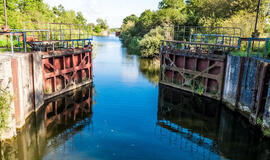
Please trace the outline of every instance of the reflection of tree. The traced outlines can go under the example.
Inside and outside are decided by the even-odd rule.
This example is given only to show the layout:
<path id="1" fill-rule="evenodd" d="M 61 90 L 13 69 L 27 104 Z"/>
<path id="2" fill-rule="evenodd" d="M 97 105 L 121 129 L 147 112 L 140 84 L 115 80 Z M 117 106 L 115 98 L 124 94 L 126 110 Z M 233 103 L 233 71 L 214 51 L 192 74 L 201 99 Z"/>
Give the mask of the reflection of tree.
<path id="1" fill-rule="evenodd" d="M 140 58 L 138 59 L 139 63 L 139 67 L 140 71 L 144 77 L 145 77 L 152 83 L 156 85 L 159 81 L 159 77 L 160 63 L 158 59 L 152 59 Z"/>

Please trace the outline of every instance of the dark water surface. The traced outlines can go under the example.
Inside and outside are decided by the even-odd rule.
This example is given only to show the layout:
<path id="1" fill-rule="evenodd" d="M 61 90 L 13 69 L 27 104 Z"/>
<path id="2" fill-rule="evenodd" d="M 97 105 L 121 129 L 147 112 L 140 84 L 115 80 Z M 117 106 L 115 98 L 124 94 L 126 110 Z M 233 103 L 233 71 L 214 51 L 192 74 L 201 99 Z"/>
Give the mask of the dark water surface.
<path id="1" fill-rule="evenodd" d="M 262 139 L 262 135 L 242 117 L 228 110 L 217 102 L 190 94 L 158 84 L 158 63 L 140 58 L 133 55 L 128 55 L 117 37 L 95 37 L 94 40 L 97 44 L 94 62 L 94 87 L 86 86 L 74 92 L 70 92 L 47 103 L 36 116 L 32 116 L 25 127 L 14 141 L 1 144 L 1 159 L 34 160 L 38 159 L 53 160 L 57 159 L 80 160 L 131 160 L 144 159 L 148 160 L 199 159 L 211 160 L 218 159 L 242 159 L 246 160 L 269 159 L 270 146 L 268 140 Z"/>

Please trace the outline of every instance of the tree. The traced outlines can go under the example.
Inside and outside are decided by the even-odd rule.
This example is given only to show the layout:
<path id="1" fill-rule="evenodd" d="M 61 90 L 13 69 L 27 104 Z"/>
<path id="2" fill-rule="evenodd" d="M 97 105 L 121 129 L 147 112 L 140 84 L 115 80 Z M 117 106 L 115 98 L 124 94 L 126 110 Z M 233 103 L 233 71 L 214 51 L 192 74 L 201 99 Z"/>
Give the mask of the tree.
<path id="1" fill-rule="evenodd" d="M 183 9 L 185 7 L 185 3 L 184 0 L 161 0 L 163 1 L 159 2 L 159 7 L 157 8 L 162 9 L 169 9 L 167 8 L 176 9 Z"/>
<path id="2" fill-rule="evenodd" d="M 136 23 L 138 20 L 139 19 L 136 15 L 132 14 L 133 15 L 127 16 L 127 17 L 123 19 L 123 24 L 127 24 L 129 21 L 134 22 Z"/>
<path id="3" fill-rule="evenodd" d="M 97 24 L 98 25 L 99 25 L 101 29 L 107 30 L 109 28 L 107 24 L 107 21 L 100 18 L 99 18 L 96 20 Z"/>
<path id="4" fill-rule="evenodd" d="M 94 32 L 99 33 L 101 33 L 102 29 L 100 25 L 96 25 L 94 29 Z"/>
<path id="5" fill-rule="evenodd" d="M 78 24 L 82 25 L 86 24 L 87 20 L 86 20 L 81 12 L 77 12 L 76 19 L 76 24 Z"/>
<path id="6" fill-rule="evenodd" d="M 138 35 L 144 36 L 143 35 L 150 31 L 154 24 L 154 12 L 153 12 L 150 10 L 145 10 L 140 16 L 137 22 L 136 24 L 135 22 L 135 28 L 133 28 L 137 31 L 135 32 L 140 32 L 142 33 Z"/>

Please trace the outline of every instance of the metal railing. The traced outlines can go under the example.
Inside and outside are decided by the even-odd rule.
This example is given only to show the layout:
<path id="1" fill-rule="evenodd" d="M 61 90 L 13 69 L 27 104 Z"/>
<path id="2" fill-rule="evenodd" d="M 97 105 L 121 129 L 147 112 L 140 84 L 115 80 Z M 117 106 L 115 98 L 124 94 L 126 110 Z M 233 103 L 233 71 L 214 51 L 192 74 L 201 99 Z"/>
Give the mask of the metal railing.
<path id="1" fill-rule="evenodd" d="M 181 41 L 164 40 L 162 41 L 161 52 L 162 54 L 166 54 L 170 52 L 174 54 L 182 53 L 187 54 L 197 54 L 208 55 L 212 54 L 219 55 L 225 55 L 233 51 L 238 50 L 238 46 L 229 45 L 214 43 L 197 42 Z"/>
<path id="2" fill-rule="evenodd" d="M 232 46 L 237 47 L 237 49 L 240 49 L 241 38 L 237 36 L 222 35 L 216 34 L 191 34 L 190 37 L 189 42 L 198 42 L 202 43 L 217 44 Z"/>
<path id="3" fill-rule="evenodd" d="M 26 37 L 26 33 L 24 32 L 0 32 L 0 36 L 5 37 L 6 37 L 6 41 L 7 45 L 6 47 L 11 49 L 12 55 L 14 55 L 15 48 L 16 50 L 17 48 L 20 53 L 23 49 L 25 53 L 27 52 Z M 10 40 L 10 44 L 9 42 Z"/>
<path id="4" fill-rule="evenodd" d="M 86 44 L 90 47 L 92 38 L 92 27 L 88 25 L 86 26 L 70 24 L 58 23 L 50 23 L 39 26 L 34 29 L 11 29 L 11 32 L 0 32 L 0 37 L 2 40 L 2 42 L 6 41 L 6 45 L 1 47 L 6 47 L 11 50 L 13 56 L 15 51 L 21 52 L 23 48 L 25 53 L 29 49 L 36 51 L 46 51 L 58 49 L 73 49 L 81 47 L 84 48 Z M 1 37 L 2 34 L 2 39 Z"/>
<path id="5" fill-rule="evenodd" d="M 238 55 L 250 57 L 251 56 L 266 58 L 270 58 L 270 38 L 241 38 L 241 49 L 238 53 L 240 54 Z"/>
<path id="6" fill-rule="evenodd" d="M 49 23 L 47 24 L 39 24 L 33 29 L 27 29 L 29 30 L 23 29 L 15 29 L 15 31 L 22 31 L 27 33 L 27 37 L 32 37 L 38 39 L 39 41 L 50 40 L 62 40 L 81 39 L 87 39 L 92 37 L 92 32 L 93 34 L 92 27 L 89 25 L 82 25 L 63 23 Z"/>
<path id="7" fill-rule="evenodd" d="M 270 58 L 270 38 L 241 38 L 241 28 L 225 27 L 212 27 L 190 26 L 172 26 L 167 28 L 165 41 L 164 39 L 162 42 L 161 52 L 165 49 L 172 49 L 177 50 L 183 52 L 201 54 L 229 54 L 249 57 L 252 56 L 264 58 Z"/>
<path id="8" fill-rule="evenodd" d="M 167 26 L 166 35 L 166 40 L 172 40 L 185 41 L 189 41 L 191 35 L 215 35 L 233 37 L 241 37 L 241 32 L 242 32 L 240 28 L 228 27 L 213 27 L 195 26 Z"/>
<path id="9" fill-rule="evenodd" d="M 63 40 L 59 40 L 41 41 L 37 41 L 27 42 L 27 44 L 29 44 L 31 46 L 32 50 L 37 51 L 47 51 L 45 52 L 64 50 L 71 49 L 75 50 L 74 49 L 84 48 L 88 47 L 90 50 L 91 46 L 91 42 L 92 38 L 87 38 L 89 39 L 81 39 Z"/>

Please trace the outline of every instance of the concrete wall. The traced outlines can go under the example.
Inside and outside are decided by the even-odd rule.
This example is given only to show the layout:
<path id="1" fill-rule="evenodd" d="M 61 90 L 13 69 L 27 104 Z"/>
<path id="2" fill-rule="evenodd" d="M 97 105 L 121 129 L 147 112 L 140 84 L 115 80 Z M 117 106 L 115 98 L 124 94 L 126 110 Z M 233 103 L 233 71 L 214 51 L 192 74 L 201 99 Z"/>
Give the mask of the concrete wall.
<path id="1" fill-rule="evenodd" d="M 257 118 L 263 119 L 263 126 L 270 129 L 270 74 L 270 61 L 265 59 L 258 58 L 252 57 L 254 58 L 243 58 L 236 56 L 227 56 L 227 64 L 225 80 L 224 87 L 223 100 L 228 106 L 233 106 L 243 113 L 246 116 L 252 120 L 256 123 Z M 266 101 L 263 100 L 266 99 Z"/>
<path id="2" fill-rule="evenodd" d="M 11 107 L 12 111 L 12 122 L 16 122 L 15 125 L 11 123 L 9 129 L 14 130 L 21 127 L 25 124 L 25 120 L 29 117 L 32 112 L 38 109 L 42 106 L 44 102 L 43 97 L 43 82 L 42 73 L 41 58 L 41 54 L 37 53 L 17 53 L 12 56 L 10 53 L 4 53 L 0 55 L 1 64 L 0 65 L 0 81 L 2 78 L 2 85 L 5 86 L 9 83 L 9 91 L 10 91 L 14 101 Z"/>
<path id="3" fill-rule="evenodd" d="M 34 110 L 34 99 L 33 86 L 32 69 L 31 54 L 15 54 L 12 58 L 13 64 L 12 68 L 15 76 L 18 78 L 14 79 L 16 81 L 14 87 L 18 87 L 18 92 L 19 92 L 18 96 L 16 95 L 15 99 L 19 100 L 19 104 L 15 106 L 16 110 L 19 110 L 20 114 L 16 118 L 17 127 L 21 127 L 25 124 L 25 120 Z"/>
<path id="4" fill-rule="evenodd" d="M 255 85 L 257 69 L 257 60 L 255 59 L 249 58 L 251 59 L 246 59 L 245 63 L 244 64 L 243 76 L 241 86 L 240 100 L 238 104 L 241 111 L 247 112 L 250 113 L 252 112 L 252 108 L 254 104 L 254 97 L 256 97 L 254 90 L 256 85 Z"/>
<path id="5" fill-rule="evenodd" d="M 35 103 L 35 111 L 39 110 L 40 108 L 44 103 L 44 98 L 43 83 L 43 79 L 42 74 L 43 76 L 42 67 L 42 54 L 39 52 L 34 52 L 33 55 L 33 77 L 34 81 Z"/>
<path id="6" fill-rule="evenodd" d="M 14 97 L 13 84 L 13 80 L 11 64 L 11 59 L 9 56 L 5 56 L 1 54 L 0 55 L 0 85 L 1 89 L 5 89 L 8 92 Z M 15 112 L 14 103 L 12 103 L 10 107 L 10 115 L 8 121 L 10 122 L 7 129 L 4 131 L 6 132 L 1 135 L 0 136 L 0 140 L 7 139 L 9 139 L 16 135 L 16 127 Z"/>
<path id="7" fill-rule="evenodd" d="M 266 127 L 270 128 L 270 86 L 269 84 L 267 99 L 266 100 L 265 110 L 264 111 L 263 122 Z M 269 83 L 270 85 L 270 80 L 269 79 Z"/>
<path id="8" fill-rule="evenodd" d="M 224 87 L 223 97 L 223 101 L 232 106 L 236 106 L 237 96 L 237 92 L 239 80 L 239 76 L 241 65 L 241 57 L 237 56 L 230 56 L 230 54 L 227 58 L 227 62 L 225 78 Z"/>

